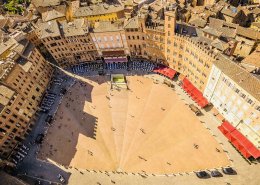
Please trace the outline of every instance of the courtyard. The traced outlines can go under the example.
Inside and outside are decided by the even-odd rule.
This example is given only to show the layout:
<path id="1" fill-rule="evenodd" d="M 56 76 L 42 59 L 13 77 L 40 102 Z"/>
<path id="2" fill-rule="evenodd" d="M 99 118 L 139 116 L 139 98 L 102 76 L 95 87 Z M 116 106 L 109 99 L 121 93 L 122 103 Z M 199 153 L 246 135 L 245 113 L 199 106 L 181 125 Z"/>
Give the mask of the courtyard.
<path id="1" fill-rule="evenodd" d="M 126 76 L 129 90 L 123 89 L 119 90 L 111 89 L 109 76 L 86 77 L 84 81 L 76 81 L 63 98 L 42 146 L 37 157 L 44 160 L 53 161 L 63 166 L 81 169 L 108 171 L 121 171 L 129 173 L 168 174 L 183 172 L 188 172 L 206 169 L 217 168 L 230 165 L 227 154 L 223 150 L 221 146 L 204 126 L 174 90 L 163 84 L 155 82 L 151 79 L 140 76 Z"/>

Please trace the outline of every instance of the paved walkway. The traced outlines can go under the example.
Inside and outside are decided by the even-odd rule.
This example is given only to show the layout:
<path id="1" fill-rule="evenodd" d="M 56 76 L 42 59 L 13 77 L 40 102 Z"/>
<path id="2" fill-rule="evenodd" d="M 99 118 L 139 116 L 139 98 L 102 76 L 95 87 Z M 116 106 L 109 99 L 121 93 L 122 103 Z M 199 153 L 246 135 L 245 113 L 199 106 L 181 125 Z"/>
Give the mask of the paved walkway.
<path id="1" fill-rule="evenodd" d="M 96 171 L 81 170 L 73 168 L 65 168 L 54 163 L 48 163 L 37 160 L 35 153 L 37 150 L 37 146 L 32 146 L 29 154 L 19 166 L 16 172 L 20 174 L 26 173 L 31 176 L 42 178 L 51 181 L 58 182 L 57 174 L 61 173 L 68 181 L 69 184 L 75 185 L 86 184 L 90 185 L 99 184 L 114 184 L 127 185 L 131 184 L 146 185 L 155 185 L 160 184 L 164 185 L 168 184 L 170 185 L 174 184 L 187 185 L 193 184 L 194 185 L 221 184 L 225 184 L 229 183 L 233 185 L 259 185 L 260 179 L 259 170 L 260 172 L 260 165 L 253 164 L 249 165 L 242 157 L 227 140 L 217 128 L 220 123 L 216 119 L 211 112 L 207 112 L 203 111 L 204 115 L 200 117 L 200 121 L 205 125 L 227 152 L 231 160 L 232 165 L 238 174 L 234 176 L 224 175 L 224 177 L 219 178 L 199 179 L 193 174 L 178 174 L 171 176 L 156 177 L 143 174 L 136 175 L 132 174 L 112 173 L 113 172 L 107 173 Z M 34 140 L 38 133 L 46 130 L 44 122 L 46 115 L 40 115 L 36 125 L 33 131 L 26 141 L 26 144 Z M 187 103 L 191 103 L 192 101 L 184 92 L 180 87 L 175 84 L 176 93 Z M 163 78 L 155 74 L 154 78 L 158 79 Z M 56 110 L 55 106 L 52 111 Z"/>

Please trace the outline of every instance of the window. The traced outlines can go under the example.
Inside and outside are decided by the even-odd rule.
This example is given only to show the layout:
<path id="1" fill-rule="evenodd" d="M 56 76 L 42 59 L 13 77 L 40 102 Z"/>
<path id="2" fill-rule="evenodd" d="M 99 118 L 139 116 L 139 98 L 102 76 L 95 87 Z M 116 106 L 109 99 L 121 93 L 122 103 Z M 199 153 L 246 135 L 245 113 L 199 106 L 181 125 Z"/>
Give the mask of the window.
<path id="1" fill-rule="evenodd" d="M 8 120 L 12 123 L 14 123 L 14 120 L 10 119 Z"/>
<path id="2" fill-rule="evenodd" d="M 236 88 L 235 91 L 237 93 L 239 93 L 240 90 Z"/>
<path id="3" fill-rule="evenodd" d="M 55 40 L 59 40 L 60 39 L 59 35 L 58 37 L 54 37 Z"/>
<path id="4" fill-rule="evenodd" d="M 8 114 L 10 114 L 11 111 L 8 109 L 7 108 L 5 112 Z"/>
<path id="5" fill-rule="evenodd" d="M 243 99 L 244 98 L 247 96 L 245 94 L 241 92 L 240 95 Z"/>
<path id="6" fill-rule="evenodd" d="M 247 103 L 252 104 L 253 102 L 249 97 L 247 100 Z"/>
<path id="7" fill-rule="evenodd" d="M 51 47 L 57 46 L 57 44 L 55 43 L 50 44 Z"/>

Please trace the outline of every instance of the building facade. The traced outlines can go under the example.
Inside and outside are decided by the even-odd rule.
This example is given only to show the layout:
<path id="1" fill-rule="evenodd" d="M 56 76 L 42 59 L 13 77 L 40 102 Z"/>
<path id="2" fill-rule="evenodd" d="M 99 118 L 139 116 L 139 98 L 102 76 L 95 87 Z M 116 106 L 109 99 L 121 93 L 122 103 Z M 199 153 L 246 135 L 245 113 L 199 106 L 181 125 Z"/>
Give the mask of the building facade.
<path id="1" fill-rule="evenodd" d="M 215 61 L 208 79 L 207 85 L 204 92 L 204 95 L 224 117 L 228 121 L 253 143 L 256 147 L 260 148 L 260 106 L 260 96 L 259 92 L 260 86 L 260 82 L 257 78 L 250 74 L 245 70 L 232 62 L 228 61 L 225 57 L 221 57 L 220 60 Z"/>
<path id="2" fill-rule="evenodd" d="M 125 22 L 124 27 L 126 38 L 126 39 L 130 53 L 131 56 L 134 57 L 143 57 L 147 56 L 147 53 L 145 53 L 146 43 L 146 37 L 144 31 L 143 32 L 145 25 L 144 20 L 141 18 L 136 17 L 131 19 L 130 19 Z"/>
<path id="3" fill-rule="evenodd" d="M 25 139 L 25 138 L 31 130 L 34 124 L 34 119 L 43 95 L 51 79 L 53 70 L 51 65 L 47 63 L 36 47 L 26 39 L 14 40 L 18 38 L 9 38 L 9 46 L 1 56 L 2 63 L 1 61 L 0 94 L 0 156 L 3 158 L 7 158 L 16 146 Z"/>
<path id="4" fill-rule="evenodd" d="M 93 41 L 94 42 L 98 52 L 98 55 L 104 57 L 112 57 L 125 56 L 130 54 L 128 46 L 126 41 L 126 37 L 124 29 L 119 25 L 115 23 L 107 22 L 96 22 L 92 33 L 90 34 Z"/>
<path id="5" fill-rule="evenodd" d="M 202 92 L 204 91 L 212 65 L 213 61 L 216 60 L 216 56 L 207 48 L 200 44 L 194 39 L 192 37 L 186 36 L 176 33 L 176 15 L 174 11 L 170 11 L 165 13 L 165 55 L 168 65 L 175 70 L 188 78 L 189 81 L 194 85 Z"/>
<path id="6" fill-rule="evenodd" d="M 87 22 L 83 19 L 77 19 L 72 22 L 62 21 L 61 22 L 53 21 L 47 23 L 43 23 L 39 25 L 38 36 L 42 43 L 48 51 L 53 57 L 61 67 L 66 67 L 80 63 L 93 61 L 97 56 L 97 50 L 91 37 L 88 31 L 88 26 Z"/>

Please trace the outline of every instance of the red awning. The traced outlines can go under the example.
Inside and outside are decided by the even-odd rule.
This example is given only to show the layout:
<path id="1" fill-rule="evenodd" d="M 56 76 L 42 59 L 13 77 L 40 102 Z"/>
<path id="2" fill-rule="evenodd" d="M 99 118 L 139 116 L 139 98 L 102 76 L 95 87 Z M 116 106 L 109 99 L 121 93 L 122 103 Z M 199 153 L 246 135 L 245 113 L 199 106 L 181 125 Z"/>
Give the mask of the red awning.
<path id="1" fill-rule="evenodd" d="M 248 148 L 247 149 L 250 154 L 256 159 L 260 157 L 260 150 L 253 145 L 252 147 Z"/>
<path id="2" fill-rule="evenodd" d="M 246 148 L 243 148 L 239 150 L 242 155 L 246 158 L 248 158 L 252 156 L 247 150 Z"/>
<path id="3" fill-rule="evenodd" d="M 225 126 L 224 128 L 221 124 L 219 127 L 218 125 L 218 129 L 225 135 L 227 133 L 229 132 L 225 129 Z"/>
<path id="4" fill-rule="evenodd" d="M 224 121 L 221 126 L 225 127 L 225 129 L 229 132 L 231 132 L 235 130 L 235 127 L 228 122 L 229 121 Z"/>
<path id="5" fill-rule="evenodd" d="M 244 148 L 240 143 L 234 136 L 233 138 L 235 139 L 230 142 L 234 145 L 233 146 L 237 147 L 235 148 L 238 149 L 240 151 L 244 149 Z M 231 135 L 232 135 L 232 134 L 231 133 Z"/>
<path id="6" fill-rule="evenodd" d="M 202 107 L 204 107 L 209 104 L 208 100 L 202 96 L 203 97 L 198 100 L 198 104 Z"/>
<path id="7" fill-rule="evenodd" d="M 226 138 L 228 138 L 229 141 L 232 141 L 236 139 L 232 136 L 231 132 L 235 129 L 229 122 L 225 121 L 224 121 L 221 126 L 218 127 L 220 131 L 224 134 Z"/>
<path id="8" fill-rule="evenodd" d="M 204 108 L 209 103 L 205 97 L 204 98 L 202 92 L 201 92 L 186 78 L 184 78 L 183 81 L 182 86 L 183 88 L 191 97 L 201 108 Z"/>
<path id="9" fill-rule="evenodd" d="M 239 150 L 242 155 L 246 158 L 253 157 L 256 159 L 260 157 L 260 150 L 256 147 L 241 133 L 233 126 L 228 122 L 226 121 L 224 121 L 221 126 L 218 127 L 221 132 L 226 136 L 233 145 L 234 146 L 235 146 L 237 150 Z"/>
<path id="10" fill-rule="evenodd" d="M 225 134 L 225 137 L 228 138 L 229 141 L 232 142 L 236 140 L 232 135 L 231 132 L 229 132 Z"/>
<path id="11" fill-rule="evenodd" d="M 153 72 L 161 74 L 171 79 L 173 79 L 174 75 L 175 77 L 176 71 L 170 68 L 163 66 L 160 67 L 155 69 L 154 68 Z"/>
<path id="12" fill-rule="evenodd" d="M 245 150 L 252 156 L 256 159 L 256 158 L 260 157 L 260 150 L 253 145 L 244 135 L 237 130 L 235 130 L 231 133 L 232 135 L 237 141 L 236 148 L 242 150 L 240 151 Z"/>

